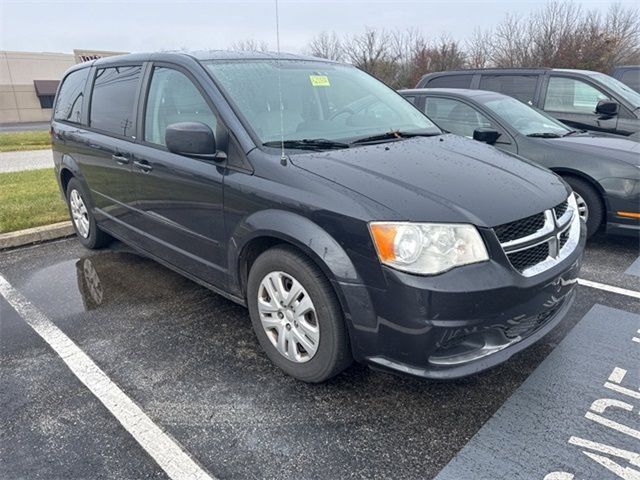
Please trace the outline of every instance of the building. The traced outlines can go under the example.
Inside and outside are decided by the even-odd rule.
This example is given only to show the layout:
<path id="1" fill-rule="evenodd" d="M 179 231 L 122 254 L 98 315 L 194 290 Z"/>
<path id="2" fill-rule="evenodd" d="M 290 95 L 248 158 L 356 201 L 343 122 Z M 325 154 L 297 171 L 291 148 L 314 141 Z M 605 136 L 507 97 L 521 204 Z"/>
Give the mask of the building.
<path id="1" fill-rule="evenodd" d="M 124 52 L 115 52 L 80 50 L 74 50 L 74 54 L 7 51 L 0 51 L 0 124 L 49 121 L 51 114 L 51 109 L 58 84 L 65 71 L 74 64 L 96 59 L 106 56 L 117 55 Z"/>

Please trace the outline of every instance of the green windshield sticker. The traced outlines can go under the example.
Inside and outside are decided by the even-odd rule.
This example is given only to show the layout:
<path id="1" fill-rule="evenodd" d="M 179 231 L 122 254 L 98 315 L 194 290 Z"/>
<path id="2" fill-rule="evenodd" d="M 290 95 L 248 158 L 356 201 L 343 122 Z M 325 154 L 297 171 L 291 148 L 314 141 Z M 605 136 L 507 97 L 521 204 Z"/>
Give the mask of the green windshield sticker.
<path id="1" fill-rule="evenodd" d="M 312 86 L 317 87 L 326 87 L 330 86 L 329 78 L 325 75 L 311 75 L 309 76 Z"/>

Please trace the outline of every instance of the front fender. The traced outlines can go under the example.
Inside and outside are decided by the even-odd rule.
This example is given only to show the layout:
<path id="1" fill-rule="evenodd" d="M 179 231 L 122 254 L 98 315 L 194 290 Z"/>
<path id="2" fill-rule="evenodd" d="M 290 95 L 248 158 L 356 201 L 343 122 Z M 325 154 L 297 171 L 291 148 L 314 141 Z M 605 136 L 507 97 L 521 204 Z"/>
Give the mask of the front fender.
<path id="1" fill-rule="evenodd" d="M 241 267 L 247 247 L 253 240 L 266 237 L 278 239 L 295 246 L 308 255 L 323 271 L 333 285 L 346 318 L 354 358 L 360 361 L 365 355 L 359 336 L 354 333 L 359 330 L 372 331 L 377 323 L 375 312 L 367 289 L 348 255 L 338 242 L 326 231 L 317 224 L 307 218 L 295 213 L 272 209 L 257 212 L 249 216 L 237 226 L 229 241 L 228 256 L 231 290 L 244 297 L 241 274 Z"/>
<path id="2" fill-rule="evenodd" d="M 232 272 L 232 284 L 240 285 L 239 266 L 245 248 L 252 240 L 262 237 L 276 238 L 296 246 L 309 255 L 323 270 L 331 280 L 349 283 L 362 283 L 361 279 L 349 257 L 337 241 L 318 225 L 309 219 L 298 214 L 281 210 L 269 209 L 257 212 L 249 216 L 237 226 L 230 239 L 228 252 L 229 272 Z"/>

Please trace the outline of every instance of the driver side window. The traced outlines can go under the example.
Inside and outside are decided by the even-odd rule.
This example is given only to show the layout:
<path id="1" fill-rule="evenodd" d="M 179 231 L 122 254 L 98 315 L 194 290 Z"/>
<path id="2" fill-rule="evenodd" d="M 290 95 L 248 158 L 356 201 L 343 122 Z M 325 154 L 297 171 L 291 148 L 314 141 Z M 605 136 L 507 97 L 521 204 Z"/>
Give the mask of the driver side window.
<path id="1" fill-rule="evenodd" d="M 164 67 L 154 67 L 147 99 L 144 129 L 144 140 L 157 145 L 166 146 L 165 137 L 165 131 L 168 126 L 174 123 L 185 122 L 199 122 L 208 125 L 215 134 L 216 130 L 217 119 L 199 91 L 187 76 L 176 70 Z"/>
<path id="2" fill-rule="evenodd" d="M 479 128 L 492 127 L 490 120 L 472 107 L 460 101 L 447 98 L 429 97 L 425 99 L 425 112 L 427 116 L 443 129 L 454 134 L 460 135 L 472 138 L 475 129 Z"/>

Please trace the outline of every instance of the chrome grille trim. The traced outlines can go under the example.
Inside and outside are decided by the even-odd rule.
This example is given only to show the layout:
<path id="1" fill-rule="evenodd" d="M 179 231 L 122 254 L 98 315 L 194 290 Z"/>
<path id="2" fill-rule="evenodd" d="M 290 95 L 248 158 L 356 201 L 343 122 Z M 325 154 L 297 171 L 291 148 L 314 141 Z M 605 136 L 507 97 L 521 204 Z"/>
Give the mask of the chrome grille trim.
<path id="1" fill-rule="evenodd" d="M 530 277 L 548 270 L 562 261 L 573 252 L 579 243 L 580 233 L 580 219 L 576 208 L 571 204 L 576 202 L 573 198 L 566 200 L 569 204 L 559 219 L 555 214 L 557 207 L 544 211 L 545 221 L 543 227 L 534 233 L 520 238 L 501 243 L 504 252 L 515 270 L 525 277 Z M 535 264 L 520 270 L 513 264 L 510 255 L 534 248 L 545 243 L 549 245 L 547 258 Z"/>

